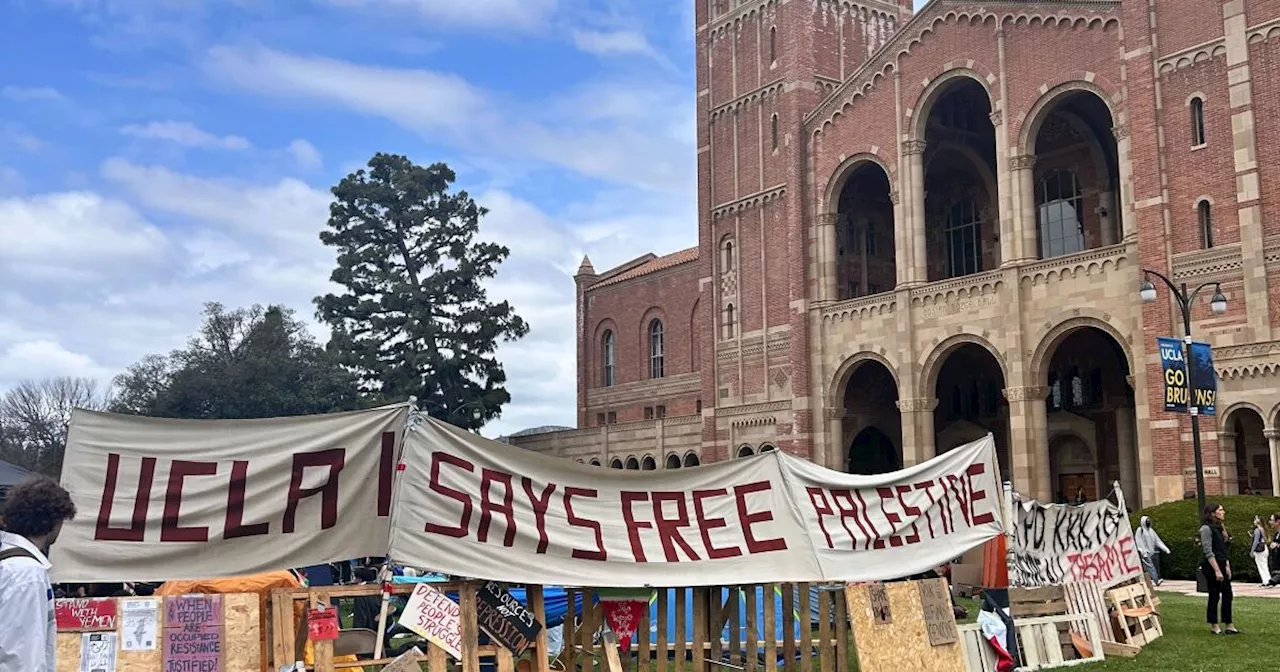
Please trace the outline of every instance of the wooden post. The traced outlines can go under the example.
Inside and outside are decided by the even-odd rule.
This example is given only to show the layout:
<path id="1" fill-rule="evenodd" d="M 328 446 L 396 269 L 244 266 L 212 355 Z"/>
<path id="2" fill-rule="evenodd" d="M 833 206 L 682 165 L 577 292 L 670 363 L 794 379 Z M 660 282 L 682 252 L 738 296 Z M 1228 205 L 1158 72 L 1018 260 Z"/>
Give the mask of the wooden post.
<path id="1" fill-rule="evenodd" d="M 797 634 L 795 588 L 795 584 L 787 583 L 782 586 L 783 616 L 783 627 L 784 669 L 791 670 L 796 665 L 797 645 Z M 808 624 L 808 617 L 806 613 L 803 624 Z M 800 631 L 802 635 L 806 629 L 802 627 Z M 799 669 L 807 669 L 807 666 L 803 666 Z"/>
<path id="2" fill-rule="evenodd" d="M 777 672 L 777 625 L 776 615 L 777 597 L 776 592 L 778 584 L 764 584 L 764 620 L 763 635 L 765 639 L 765 672 Z"/>
<path id="3" fill-rule="evenodd" d="M 668 627 L 670 616 L 668 612 L 669 600 L 668 588 L 659 588 L 657 596 L 657 635 L 656 639 L 657 655 L 656 672 L 668 672 Z M 682 669 L 682 665 L 678 665 L 677 669 Z M 639 672 L 648 672 L 645 668 Z"/>
<path id="4" fill-rule="evenodd" d="M 533 672 L 550 672 L 550 666 L 547 636 L 547 622 L 545 610 L 544 588 L 540 585 L 531 585 L 526 588 L 527 601 L 534 616 L 543 626 L 539 631 L 534 643 L 534 651 Z M 570 604 L 566 618 L 572 618 L 572 604 Z"/>
<path id="5" fill-rule="evenodd" d="M 312 642 L 315 672 L 333 672 L 334 668 L 333 654 L 333 640 L 327 640 L 319 642 Z M 322 598 L 316 591 L 311 591 L 308 602 L 311 608 L 319 608 L 322 604 L 326 609 L 337 608 L 331 604 L 327 604 L 328 598 Z"/>
<path id="6" fill-rule="evenodd" d="M 476 604 L 477 600 L 477 583 L 470 581 L 463 581 L 459 588 L 461 625 L 462 672 L 480 672 L 479 642 L 478 644 L 479 633 Z"/>

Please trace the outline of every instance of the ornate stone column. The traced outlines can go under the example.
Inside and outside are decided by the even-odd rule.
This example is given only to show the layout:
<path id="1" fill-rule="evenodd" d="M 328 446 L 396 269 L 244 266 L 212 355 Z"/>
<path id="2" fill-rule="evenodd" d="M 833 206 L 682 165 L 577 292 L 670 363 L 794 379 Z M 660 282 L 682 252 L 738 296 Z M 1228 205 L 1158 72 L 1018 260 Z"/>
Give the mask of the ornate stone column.
<path id="1" fill-rule="evenodd" d="M 937 398 L 917 398 L 913 399 L 901 399 L 896 403 L 901 415 L 903 434 L 903 466 L 908 467 L 928 460 L 936 456 L 936 439 L 934 427 L 934 411 L 938 403 Z M 908 451 L 909 445 L 914 450 Z"/>
<path id="2" fill-rule="evenodd" d="M 1050 389 L 1044 386 L 1007 387 L 1003 392 L 1010 405 L 1010 435 L 1009 458 L 1012 463 L 1011 471 L 1014 488 L 1024 495 L 1044 501 L 1051 501 L 1053 497 L 1048 448 L 1046 399 Z"/>
<path id="3" fill-rule="evenodd" d="M 1133 507 L 1139 507 L 1142 502 L 1142 494 L 1140 490 L 1138 474 L 1135 460 L 1137 453 L 1136 417 L 1133 409 L 1125 407 L 1120 409 L 1116 413 L 1117 425 L 1116 429 L 1120 482 L 1127 502 Z"/>
<path id="4" fill-rule="evenodd" d="M 1036 219 L 1035 187 L 1034 180 L 1034 167 L 1036 159 L 1035 155 L 1017 155 L 1010 157 L 1008 166 L 1012 176 L 1011 183 L 1016 186 L 1017 196 L 1013 200 L 1018 208 L 1014 223 L 1016 244 L 1014 243 L 1016 258 L 1019 262 L 1037 259 L 1039 255 L 1038 229 Z"/>
<path id="5" fill-rule="evenodd" d="M 1280 429 L 1272 429 L 1264 431 L 1269 443 L 1271 471 L 1272 491 L 1273 496 L 1280 496 Z"/>
<path id="6" fill-rule="evenodd" d="M 906 211 L 900 189 L 891 189 L 890 196 L 893 206 L 893 217 L 895 253 L 895 282 L 897 286 L 908 285 L 911 271 L 908 241 L 913 240 L 904 230 L 906 223 Z"/>
<path id="7" fill-rule="evenodd" d="M 1131 151 L 1131 145 L 1128 126 L 1123 124 L 1114 127 L 1112 131 L 1117 143 L 1117 151 L 1119 176 L 1120 196 L 1118 205 L 1120 210 L 1119 215 L 1121 219 L 1121 240 L 1136 238 L 1137 230 L 1136 212 L 1133 197 Z"/>
<path id="8" fill-rule="evenodd" d="M 827 434 L 826 448 L 823 463 L 827 468 L 844 471 L 844 466 L 840 464 L 841 460 L 847 458 L 844 453 L 843 424 L 847 412 L 846 408 L 826 407 L 824 411 L 826 422 Z"/>
<path id="9" fill-rule="evenodd" d="M 923 155 L 927 144 L 924 140 L 910 140 L 903 143 L 902 152 L 907 161 L 910 177 L 908 198 L 910 205 L 908 229 L 910 233 L 908 240 L 910 251 L 909 255 L 911 271 L 908 284 L 922 284 L 928 281 L 927 260 L 925 201 L 926 196 Z"/>
<path id="10" fill-rule="evenodd" d="M 818 250 L 818 261 L 817 265 L 819 276 L 817 280 L 819 291 L 819 300 L 834 301 L 839 297 L 837 285 L 838 275 L 837 234 L 836 229 L 838 218 L 838 213 L 827 213 L 818 216 L 817 236 Z"/>
<path id="11" fill-rule="evenodd" d="M 1011 265 L 1016 258 L 1016 210 L 1014 206 L 1014 193 L 1017 183 L 1008 167 L 1008 163 L 1005 159 L 1009 154 L 1008 143 L 1003 125 L 1003 114 L 1000 110 L 990 113 L 989 117 L 995 130 L 997 149 L 997 203 L 999 220 L 1000 250 L 1000 267 Z"/>

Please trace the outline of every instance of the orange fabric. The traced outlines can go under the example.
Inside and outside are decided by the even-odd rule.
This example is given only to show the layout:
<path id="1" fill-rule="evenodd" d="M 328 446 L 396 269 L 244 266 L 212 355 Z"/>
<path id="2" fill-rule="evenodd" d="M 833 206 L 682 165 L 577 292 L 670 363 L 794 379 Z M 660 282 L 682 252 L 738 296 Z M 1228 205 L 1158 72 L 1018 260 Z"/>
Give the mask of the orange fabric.
<path id="1" fill-rule="evenodd" d="M 1005 535 L 1000 535 L 984 544 L 983 571 L 983 587 L 992 588 L 1007 588 L 1009 584 L 1007 558 L 1007 543 Z"/>

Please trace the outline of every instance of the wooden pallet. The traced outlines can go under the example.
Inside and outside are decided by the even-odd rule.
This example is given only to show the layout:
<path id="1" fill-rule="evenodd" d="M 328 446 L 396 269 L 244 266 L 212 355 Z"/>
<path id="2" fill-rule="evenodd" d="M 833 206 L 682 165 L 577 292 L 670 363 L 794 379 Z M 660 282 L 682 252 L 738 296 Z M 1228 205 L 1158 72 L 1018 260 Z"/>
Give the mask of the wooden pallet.
<path id="1" fill-rule="evenodd" d="M 1123 643 L 1141 647 L 1161 637 L 1163 633 L 1159 615 L 1144 581 L 1108 590 L 1106 594 L 1107 600 L 1114 608 L 1119 629 L 1116 634 L 1123 638 Z"/>
<path id="2" fill-rule="evenodd" d="M 1116 641 L 1109 612 L 1110 610 L 1100 583 L 1093 581 L 1081 581 L 1069 583 L 1063 586 L 1067 605 L 1067 613 L 1081 615 L 1092 615 L 1099 627 L 1102 639 L 1106 641 Z M 1072 628 L 1079 636 L 1086 633 L 1077 625 Z"/>
<path id="3" fill-rule="evenodd" d="M 1099 661 L 1105 658 L 1105 644 L 1102 640 L 1097 623 L 1091 615 L 1075 614 L 1062 614 L 1043 617 L 1031 617 L 1015 620 L 1015 624 L 1023 665 L 1017 669 L 1026 671 L 1048 669 Z M 995 672 L 998 659 L 991 647 L 984 639 L 979 624 L 967 624 L 958 627 L 962 638 L 967 672 Z M 1086 633 L 1083 637 L 1071 631 L 1077 628 Z"/>

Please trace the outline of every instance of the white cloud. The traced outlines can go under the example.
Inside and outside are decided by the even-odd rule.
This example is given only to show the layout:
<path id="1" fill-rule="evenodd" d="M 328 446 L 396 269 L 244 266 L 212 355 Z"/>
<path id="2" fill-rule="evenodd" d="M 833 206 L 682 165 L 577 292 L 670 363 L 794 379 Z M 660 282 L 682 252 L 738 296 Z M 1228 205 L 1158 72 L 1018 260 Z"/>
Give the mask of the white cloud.
<path id="1" fill-rule="evenodd" d="M 234 135 L 218 136 L 205 131 L 190 122 L 171 121 L 156 121 L 143 125 L 126 125 L 119 130 L 123 134 L 140 138 L 170 142 L 188 147 L 212 149 L 243 150 L 252 148 L 252 144 L 244 137 Z"/>
<path id="2" fill-rule="evenodd" d="M 28 87 L 5 86 L 0 89 L 0 96 L 17 102 L 65 102 L 66 98 L 54 88 L 48 87 Z"/>
<path id="3" fill-rule="evenodd" d="M 362 10 L 377 8 L 411 12 L 420 16 L 427 27 L 496 27 L 519 30 L 532 28 L 543 24 L 556 7 L 556 0 L 328 0 L 332 5 Z"/>
<path id="4" fill-rule="evenodd" d="M 595 105 L 573 105 L 585 95 L 573 91 L 547 101 L 507 100 L 478 88 L 453 74 L 420 69 L 395 69 L 312 56 L 302 56 L 268 49 L 219 47 L 210 50 L 206 68 L 213 78 L 251 92 L 295 101 L 307 99 L 330 103 L 362 114 L 384 117 L 435 140 L 470 152 L 544 163 L 567 168 L 588 177 L 657 189 L 688 189 L 693 182 L 694 153 L 691 126 L 694 110 L 692 101 L 681 88 L 651 80 L 629 80 L 587 85 L 585 89 L 621 91 L 631 86 L 642 90 L 648 107 L 631 109 L 625 118 L 599 114 Z"/>
<path id="5" fill-rule="evenodd" d="M 45 148 L 45 143 L 41 139 L 25 131 L 23 127 L 15 123 L 3 121 L 0 125 L 0 147 L 8 145 L 29 152 L 35 152 Z"/>
<path id="6" fill-rule="evenodd" d="M 25 181 L 20 173 L 15 169 L 5 166 L 0 166 L 0 197 L 21 194 L 25 189 Z"/>
<path id="7" fill-rule="evenodd" d="M 313 145 L 305 140 L 301 139 L 296 139 L 290 143 L 287 150 L 294 159 L 300 168 L 304 170 L 316 170 L 322 167 L 323 161 L 321 154 L 317 148 Z"/>
<path id="8" fill-rule="evenodd" d="M 11 384 L 16 382 L 62 376 L 87 377 L 106 382 L 112 377 L 112 373 L 98 365 L 90 356 L 70 351 L 54 340 L 37 340 L 14 343 L 0 352 L 0 384 L 7 381 Z"/>
<path id="9" fill-rule="evenodd" d="M 636 55 L 655 56 L 656 52 L 642 33 L 629 30 L 608 31 L 574 30 L 572 35 L 575 46 L 580 50 L 598 56 L 613 56 Z"/>

